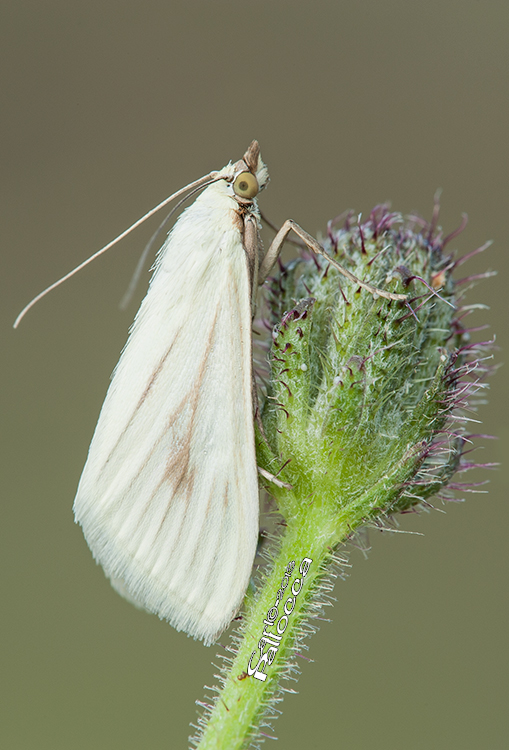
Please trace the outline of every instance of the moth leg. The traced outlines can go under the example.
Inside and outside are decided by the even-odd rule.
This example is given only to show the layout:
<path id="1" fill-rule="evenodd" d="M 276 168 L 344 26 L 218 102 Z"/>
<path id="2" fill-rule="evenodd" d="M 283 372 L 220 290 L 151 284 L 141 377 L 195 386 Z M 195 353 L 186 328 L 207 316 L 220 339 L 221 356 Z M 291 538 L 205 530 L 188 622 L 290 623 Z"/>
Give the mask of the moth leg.
<path id="1" fill-rule="evenodd" d="M 266 470 L 258 466 L 258 473 L 268 481 L 274 484 L 279 487 L 291 490 L 294 487 L 290 484 L 280 480 L 274 475 Z"/>
<path id="2" fill-rule="evenodd" d="M 282 246 L 289 232 L 292 231 L 305 242 L 306 246 L 313 252 L 326 258 L 329 263 L 348 279 L 373 294 L 390 300 L 403 301 L 407 301 L 407 295 L 387 292 L 360 280 L 349 271 L 341 266 L 337 261 L 330 257 L 316 240 L 296 223 L 289 218 L 281 227 L 269 248 L 259 268 L 258 283 L 263 284 L 274 265 L 281 251 Z"/>
<path id="3" fill-rule="evenodd" d="M 262 222 L 266 224 L 269 228 L 273 230 L 275 235 L 279 232 L 279 227 L 267 218 L 263 212 L 259 208 L 260 219 L 261 217 Z M 300 248 L 306 248 L 306 243 L 300 240 L 296 240 L 285 238 L 288 243 Z"/>
<path id="4" fill-rule="evenodd" d="M 263 438 L 266 443 L 268 444 L 263 425 L 259 408 L 255 377 L 253 371 L 252 376 L 253 385 L 252 388 L 253 395 L 254 417 Z M 257 466 L 258 473 L 268 481 L 273 483 L 280 488 L 293 489 L 292 485 L 280 480 L 274 475 L 261 467 Z"/>

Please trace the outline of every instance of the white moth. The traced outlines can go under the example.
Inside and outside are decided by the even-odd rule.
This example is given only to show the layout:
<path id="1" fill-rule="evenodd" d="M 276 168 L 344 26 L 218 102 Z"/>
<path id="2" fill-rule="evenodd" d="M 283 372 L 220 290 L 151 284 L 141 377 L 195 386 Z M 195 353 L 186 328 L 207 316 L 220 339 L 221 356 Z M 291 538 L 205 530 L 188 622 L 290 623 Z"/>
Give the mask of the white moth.
<path id="1" fill-rule="evenodd" d="M 260 156 L 258 143 L 254 141 L 241 160 L 209 175 L 179 192 L 208 183 L 194 203 L 182 213 L 158 254 L 150 286 L 133 323 L 128 341 L 116 366 L 92 441 L 74 502 L 75 519 L 81 525 L 89 547 L 117 591 L 137 605 L 158 615 L 209 646 L 227 626 L 239 609 L 249 581 L 258 539 L 258 472 L 255 451 L 253 416 L 256 402 L 253 383 L 251 330 L 257 290 L 272 268 L 287 234 L 293 229 L 315 253 L 326 254 L 318 243 L 292 221 L 285 222 L 265 256 L 259 236 L 259 215 L 255 195 L 268 183 L 268 172 Z M 406 297 L 382 292 L 358 280 L 326 255 L 339 271 L 373 293 L 399 300 Z M 56 283 L 30 303 L 18 317 L 16 326 L 29 307 Z"/>
<path id="2" fill-rule="evenodd" d="M 180 217 L 158 255 L 150 287 L 136 317 L 104 402 L 74 503 L 75 519 L 81 524 L 89 546 L 117 590 L 139 605 L 167 620 L 175 627 L 210 644 L 232 619 L 242 602 L 251 572 L 258 536 L 258 481 L 254 442 L 251 326 L 258 268 L 258 220 L 254 194 L 268 182 L 267 171 L 254 146 L 242 162 L 227 166 Z"/>

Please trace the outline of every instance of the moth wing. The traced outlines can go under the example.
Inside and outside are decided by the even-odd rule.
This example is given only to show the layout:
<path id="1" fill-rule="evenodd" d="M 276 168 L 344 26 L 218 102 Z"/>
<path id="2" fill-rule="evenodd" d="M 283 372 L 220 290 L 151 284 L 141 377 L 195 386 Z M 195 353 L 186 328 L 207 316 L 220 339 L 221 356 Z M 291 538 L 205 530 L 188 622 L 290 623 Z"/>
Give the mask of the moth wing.
<path id="1" fill-rule="evenodd" d="M 229 623 L 241 604 L 249 581 L 258 535 L 258 484 L 253 422 L 251 329 L 252 321 L 249 273 L 239 230 L 228 202 L 226 215 L 222 182 L 210 186 L 180 218 L 160 254 L 151 284 L 133 325 L 129 339 L 112 378 L 79 485 L 74 508 L 90 548 L 115 587 L 130 600 L 168 620 L 175 627 L 210 644 Z"/>

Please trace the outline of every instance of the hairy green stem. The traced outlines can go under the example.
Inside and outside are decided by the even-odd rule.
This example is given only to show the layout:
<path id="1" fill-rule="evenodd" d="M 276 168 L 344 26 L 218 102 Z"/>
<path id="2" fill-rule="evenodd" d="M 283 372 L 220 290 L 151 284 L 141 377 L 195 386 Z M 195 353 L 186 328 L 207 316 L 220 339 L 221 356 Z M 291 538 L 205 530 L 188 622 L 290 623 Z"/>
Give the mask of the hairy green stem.
<path id="1" fill-rule="evenodd" d="M 293 649 L 301 634 L 302 619 L 310 616 L 309 605 L 311 594 L 323 576 L 327 561 L 331 556 L 331 548 L 337 541 L 338 531 L 335 525 L 319 523 L 319 519 L 310 517 L 310 524 L 296 523 L 287 528 L 274 561 L 272 570 L 257 593 L 256 601 L 247 600 L 247 611 L 242 628 L 243 637 L 215 706 L 210 714 L 207 727 L 198 746 L 199 750 L 236 750 L 244 747 L 252 733 L 256 732 L 260 716 L 278 688 L 281 679 L 292 666 Z M 293 607 L 280 641 L 271 638 L 269 642 L 278 644 L 273 664 L 263 664 L 255 672 L 260 656 L 259 643 L 264 634 L 277 634 L 277 623 L 284 614 L 284 604 L 289 598 L 293 600 L 287 608 Z M 295 568 L 289 579 L 283 599 L 278 605 L 278 615 L 272 624 L 267 615 L 274 606 L 287 567 L 290 562 L 295 562 Z M 303 560 L 311 560 L 304 578 L 298 570 Z M 301 587 L 296 596 L 292 596 L 291 585 L 296 579 L 301 582 Z M 316 535 L 317 525 L 321 526 L 321 533 Z M 262 643 L 262 650 L 267 651 L 267 646 Z M 298 582 L 293 591 L 300 588 Z M 248 670 L 255 673 L 249 675 Z"/>

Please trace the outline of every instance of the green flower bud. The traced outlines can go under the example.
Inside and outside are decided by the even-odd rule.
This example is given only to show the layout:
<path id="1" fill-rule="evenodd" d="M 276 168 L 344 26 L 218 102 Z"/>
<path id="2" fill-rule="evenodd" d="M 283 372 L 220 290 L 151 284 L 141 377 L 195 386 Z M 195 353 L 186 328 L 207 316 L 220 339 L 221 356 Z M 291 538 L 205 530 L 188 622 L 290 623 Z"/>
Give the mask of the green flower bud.
<path id="1" fill-rule="evenodd" d="M 271 284 L 268 297 L 273 334 L 270 383 L 262 409 L 263 434 L 257 435 L 260 466 L 294 488 L 290 491 L 269 482 L 265 486 L 277 500 L 279 509 L 288 522 L 302 515 L 311 505 L 337 524 L 338 540 L 344 537 L 344 521 L 352 530 L 372 520 L 419 505 L 446 485 L 458 467 L 465 438 L 461 425 L 450 421 L 473 387 L 459 378 L 484 369 L 475 360 L 477 349 L 465 346 L 465 332 L 459 324 L 455 285 L 451 276 L 455 263 L 443 251 L 444 243 L 427 227 L 418 229 L 384 207 L 376 207 L 367 222 L 334 230 L 329 225 L 329 236 L 324 245 L 328 254 L 359 278 L 382 290 L 409 295 L 406 304 L 375 296 L 344 277 L 322 257 L 305 255 L 285 265 Z"/>

